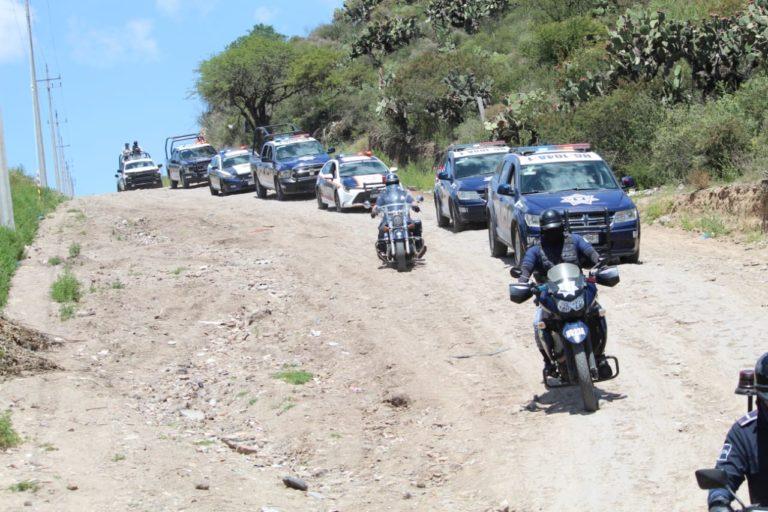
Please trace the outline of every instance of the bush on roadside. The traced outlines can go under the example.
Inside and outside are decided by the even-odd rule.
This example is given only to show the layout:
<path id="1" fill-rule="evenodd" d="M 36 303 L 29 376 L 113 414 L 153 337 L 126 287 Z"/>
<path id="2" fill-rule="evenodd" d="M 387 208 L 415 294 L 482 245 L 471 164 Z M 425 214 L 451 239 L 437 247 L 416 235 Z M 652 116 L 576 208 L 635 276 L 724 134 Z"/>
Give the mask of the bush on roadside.
<path id="1" fill-rule="evenodd" d="M 75 302 L 79 301 L 81 297 L 81 284 L 68 268 L 55 280 L 51 287 L 51 298 L 56 302 L 63 304 Z"/>
<path id="2" fill-rule="evenodd" d="M 572 52 L 578 48 L 592 45 L 607 34 L 607 28 L 599 22 L 587 16 L 577 16 L 560 21 L 555 21 L 538 26 L 534 31 L 532 40 L 525 46 L 524 50 L 526 54 L 540 64 L 551 65 L 556 65 L 566 60 Z"/>

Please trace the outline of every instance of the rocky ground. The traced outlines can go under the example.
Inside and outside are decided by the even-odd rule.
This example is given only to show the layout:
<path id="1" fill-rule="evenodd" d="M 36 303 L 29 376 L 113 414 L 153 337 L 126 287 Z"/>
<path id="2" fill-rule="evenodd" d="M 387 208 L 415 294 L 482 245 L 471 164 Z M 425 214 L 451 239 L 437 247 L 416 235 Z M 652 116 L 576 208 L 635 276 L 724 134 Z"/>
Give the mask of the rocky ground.
<path id="1" fill-rule="evenodd" d="M 376 224 L 366 214 L 319 212 L 313 200 L 260 201 L 251 193 L 216 199 L 205 189 L 155 190 L 77 199 L 61 207 L 44 225 L 14 281 L 6 316 L 61 339 L 46 356 L 60 368 L 6 380 L 0 384 L 0 410 L 8 409 L 25 443 L 0 455 L 0 510 L 81 511 L 184 511 L 575 510 L 702 510 L 705 497 L 695 486 L 693 470 L 713 464 L 728 425 L 745 410 L 745 401 L 733 394 L 738 372 L 768 348 L 761 335 L 768 329 L 768 251 L 652 226 L 643 231 L 643 265 L 621 266 L 622 284 L 600 294 L 609 317 L 609 352 L 621 358 L 621 377 L 600 385 L 601 411 L 585 416 L 575 390 L 545 391 L 540 382 L 540 359 L 531 335 L 532 304 L 513 306 L 506 295 L 508 261 L 489 258 L 484 229 L 455 234 L 436 228 L 431 204 L 424 207 L 427 260 L 405 275 L 379 266 L 372 247 Z M 72 320 L 61 321 L 48 289 L 62 268 L 48 265 L 48 258 L 66 255 L 72 242 L 81 244 L 81 254 L 69 262 L 86 291 Z M 281 480 L 287 476 L 303 480 L 308 490 L 289 489 Z M 37 491 L 12 492 L 9 485 L 33 481 Z"/>

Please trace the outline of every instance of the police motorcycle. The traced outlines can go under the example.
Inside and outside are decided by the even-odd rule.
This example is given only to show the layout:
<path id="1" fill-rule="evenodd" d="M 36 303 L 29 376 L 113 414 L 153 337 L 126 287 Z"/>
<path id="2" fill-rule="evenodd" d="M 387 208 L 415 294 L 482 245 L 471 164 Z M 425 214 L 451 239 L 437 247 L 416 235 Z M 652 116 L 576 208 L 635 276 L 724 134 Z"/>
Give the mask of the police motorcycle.
<path id="1" fill-rule="evenodd" d="M 415 203 L 409 202 L 407 190 L 400 190 L 394 201 L 389 200 L 386 204 L 376 205 L 376 209 L 372 213 L 372 218 L 380 214 L 383 218 L 380 237 L 376 245 L 376 251 L 379 258 L 383 263 L 388 265 L 394 263 L 398 272 L 405 272 L 418 259 L 422 258 L 426 250 L 422 236 L 421 221 L 411 218 L 410 210 L 420 211 L 418 204 L 423 201 L 423 196 L 417 196 Z M 368 209 L 372 208 L 371 203 L 367 201 L 363 205 Z"/>
<path id="2" fill-rule="evenodd" d="M 726 489 L 741 508 L 737 512 L 768 512 L 768 506 L 748 506 L 741 500 L 730 486 L 728 476 L 724 470 L 708 468 L 697 470 L 695 474 L 699 488 L 703 490 Z M 755 373 L 753 369 L 745 369 L 740 371 L 738 385 L 735 391 L 735 394 L 748 397 L 748 412 L 753 412 L 756 394 L 754 382 L 754 375 Z"/>
<path id="3" fill-rule="evenodd" d="M 585 410 L 591 412 L 598 410 L 599 405 L 594 386 L 595 382 L 615 379 L 619 374 L 618 358 L 606 355 L 606 361 L 612 362 L 615 367 L 609 377 L 600 377 L 594 351 L 595 346 L 605 346 L 607 335 L 607 324 L 604 316 L 605 312 L 597 303 L 597 285 L 612 287 L 618 284 L 620 280 L 617 267 L 608 265 L 602 260 L 585 276 L 577 265 L 570 263 L 562 263 L 551 268 L 544 279 L 537 275 L 535 283 L 509 284 L 510 301 L 520 305 L 534 296 L 536 304 L 544 309 L 548 314 L 538 326 L 542 333 L 550 360 L 555 362 L 555 376 L 543 374 L 544 385 L 547 389 L 574 386 L 579 386 Z M 512 268 L 510 274 L 516 278 L 522 274 L 519 268 Z"/>

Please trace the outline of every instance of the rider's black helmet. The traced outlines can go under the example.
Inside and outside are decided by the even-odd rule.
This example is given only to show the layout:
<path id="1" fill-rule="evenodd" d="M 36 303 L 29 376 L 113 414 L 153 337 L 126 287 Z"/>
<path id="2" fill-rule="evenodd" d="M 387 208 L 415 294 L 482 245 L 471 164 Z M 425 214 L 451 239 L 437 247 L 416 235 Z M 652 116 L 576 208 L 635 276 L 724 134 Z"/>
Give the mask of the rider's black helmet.
<path id="1" fill-rule="evenodd" d="M 755 389 L 758 396 L 767 406 L 768 404 L 768 353 L 764 353 L 758 360 L 756 364 L 754 377 L 755 383 Z"/>
<path id="2" fill-rule="evenodd" d="M 540 228 L 542 232 L 549 231 L 557 231 L 562 232 L 564 229 L 563 219 L 561 213 L 554 209 L 548 209 L 542 213 L 540 217 Z"/>
<path id="3" fill-rule="evenodd" d="M 398 175 L 394 173 L 388 173 L 386 177 L 385 182 L 386 186 L 397 185 L 401 184 Z"/>

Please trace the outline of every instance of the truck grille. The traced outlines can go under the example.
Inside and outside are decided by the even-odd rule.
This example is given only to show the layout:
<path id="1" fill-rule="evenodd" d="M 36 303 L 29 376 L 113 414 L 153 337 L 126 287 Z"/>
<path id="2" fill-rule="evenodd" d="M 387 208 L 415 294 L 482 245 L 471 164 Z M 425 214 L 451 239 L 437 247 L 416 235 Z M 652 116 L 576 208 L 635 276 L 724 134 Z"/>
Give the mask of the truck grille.
<path id="1" fill-rule="evenodd" d="M 148 171 L 150 172 L 134 173 L 129 174 L 126 181 L 133 186 L 139 186 L 153 184 L 158 180 L 158 173 L 155 171 Z"/>
<path id="2" fill-rule="evenodd" d="M 576 212 L 570 211 L 566 212 L 568 224 L 571 229 L 576 231 L 583 230 L 596 230 L 607 229 L 613 221 L 613 212 L 602 210 L 604 211 Z"/>
<path id="3" fill-rule="evenodd" d="M 294 177 L 297 179 L 304 179 L 311 178 L 315 177 L 320 170 L 323 166 L 322 164 L 318 165 L 304 167 L 294 170 Z"/>

